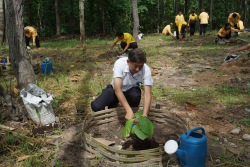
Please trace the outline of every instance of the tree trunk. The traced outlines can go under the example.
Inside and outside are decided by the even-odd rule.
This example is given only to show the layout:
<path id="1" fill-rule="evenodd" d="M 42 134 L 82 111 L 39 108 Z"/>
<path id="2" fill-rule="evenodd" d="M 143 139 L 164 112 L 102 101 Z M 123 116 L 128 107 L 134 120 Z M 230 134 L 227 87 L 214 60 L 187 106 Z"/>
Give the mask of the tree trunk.
<path id="1" fill-rule="evenodd" d="M 159 4 L 159 0 L 157 0 L 157 7 L 158 13 L 157 26 L 157 33 L 159 33 L 159 27 L 160 17 L 160 13 Z"/>
<path id="2" fill-rule="evenodd" d="M 211 0 L 210 9 L 210 30 L 212 30 L 212 19 L 213 5 L 213 0 Z"/>
<path id="3" fill-rule="evenodd" d="M 5 0 L 6 8 L 5 12 L 6 18 L 6 33 L 8 38 L 9 46 L 9 51 L 10 61 L 15 74 L 15 76 L 17 80 L 17 87 L 20 88 L 26 88 L 29 83 L 33 83 L 36 81 L 36 77 L 31 64 L 30 58 L 27 51 L 25 42 L 24 27 L 23 21 L 24 21 L 23 11 L 24 1 L 22 0 Z"/>
<path id="4" fill-rule="evenodd" d="M 18 120 L 22 119 L 27 120 L 26 115 L 25 117 L 26 112 L 25 111 L 19 103 L 12 98 L 11 95 L 9 95 L 7 91 L 3 88 L 1 84 L 0 85 L 0 101 L 2 102 L 3 106 L 6 110 L 12 119 L 17 121 Z"/>
<path id="5" fill-rule="evenodd" d="M 185 0 L 184 5 L 184 10 L 185 8 L 184 15 L 186 22 L 188 19 L 188 0 Z"/>
<path id="6" fill-rule="evenodd" d="M 242 17 L 242 0 L 240 0 L 239 5 L 239 13 Z"/>
<path id="7" fill-rule="evenodd" d="M 179 11 L 178 10 L 178 0 L 176 0 L 176 15 L 177 15 Z"/>
<path id="8" fill-rule="evenodd" d="M 202 4 L 201 8 L 204 9 L 204 0 L 202 0 Z"/>
<path id="9" fill-rule="evenodd" d="M 3 0 L 4 4 L 4 25 L 5 39 L 5 44 L 9 49 L 9 45 L 6 31 L 7 30 L 6 17 L 6 5 L 5 0 Z"/>
<path id="10" fill-rule="evenodd" d="M 247 0 L 245 0 L 245 20 L 244 21 L 245 25 L 243 26 L 247 27 L 248 25 L 248 14 L 249 10 Z"/>
<path id="11" fill-rule="evenodd" d="M 73 30 L 74 18 L 74 1 L 72 0 L 70 0 L 71 7 L 70 16 L 71 20 L 70 18 L 70 34 L 73 34 Z"/>
<path id="12" fill-rule="evenodd" d="M 84 16 L 84 4 L 85 0 L 79 0 L 79 7 L 80 21 L 80 41 L 83 46 L 87 45 L 86 44 L 85 33 Z"/>
<path id="13" fill-rule="evenodd" d="M 56 19 L 56 23 L 57 35 L 60 35 L 60 18 L 58 10 L 58 0 L 55 0 L 55 9 Z"/>
<path id="14" fill-rule="evenodd" d="M 163 16 L 163 20 L 165 20 L 166 8 L 165 10 L 166 0 L 164 0 L 164 9 Z"/>
<path id="15" fill-rule="evenodd" d="M 4 33 L 4 20 L 3 5 L 3 0 L 0 0 L 0 47 L 1 47 L 3 43 Z"/>
<path id="16" fill-rule="evenodd" d="M 175 21 L 175 9 L 176 1 L 174 0 L 173 3 L 173 24 Z"/>
<path id="17" fill-rule="evenodd" d="M 30 1 L 28 0 L 26 0 L 27 9 L 28 19 L 29 26 L 32 26 L 31 19 L 30 6 Z"/>
<path id="18" fill-rule="evenodd" d="M 154 15 L 153 4 L 151 4 L 151 33 L 153 33 L 154 28 L 153 30 L 154 26 L 153 27 L 154 23 L 153 25 L 154 22 L 153 17 Z"/>
<path id="19" fill-rule="evenodd" d="M 133 29 L 133 37 L 138 43 L 139 41 L 138 35 L 139 25 L 139 20 L 138 11 L 137 4 L 137 0 L 132 0 L 132 3 L 133 17 L 134 24 Z"/>
<path id="20" fill-rule="evenodd" d="M 104 8 L 104 0 L 102 0 L 102 22 L 103 32 L 104 36 L 106 34 L 105 27 L 105 21 Z"/>

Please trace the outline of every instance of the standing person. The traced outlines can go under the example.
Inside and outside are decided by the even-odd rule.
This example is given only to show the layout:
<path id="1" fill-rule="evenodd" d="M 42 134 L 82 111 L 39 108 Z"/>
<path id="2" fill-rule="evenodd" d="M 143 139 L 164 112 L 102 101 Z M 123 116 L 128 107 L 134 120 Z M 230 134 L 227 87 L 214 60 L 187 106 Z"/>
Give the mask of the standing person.
<path id="1" fill-rule="evenodd" d="M 183 16 L 181 11 L 180 10 L 178 14 L 175 18 L 175 23 L 177 23 L 177 21 L 185 21 L 184 18 L 184 16 Z"/>
<path id="2" fill-rule="evenodd" d="M 37 45 L 35 46 L 38 48 L 40 47 L 40 43 L 37 31 L 36 30 L 36 29 L 30 26 L 28 26 L 24 28 L 25 35 L 26 45 L 27 49 L 30 49 L 29 44 L 30 39 L 32 36 L 33 40 L 33 46 Z"/>
<path id="3" fill-rule="evenodd" d="M 241 17 L 239 13 L 233 12 L 235 13 L 231 13 L 228 18 L 228 23 L 230 23 L 232 27 L 236 28 L 237 27 L 237 23 L 239 22 Z"/>
<path id="4" fill-rule="evenodd" d="M 117 106 L 119 101 L 126 111 L 126 116 L 124 117 L 128 120 L 135 117 L 131 107 L 138 107 L 140 103 L 141 98 L 141 94 L 140 83 L 144 82 L 144 88 L 145 92 L 144 96 L 143 115 L 141 116 L 147 117 L 150 108 L 151 102 L 151 87 L 153 84 L 153 80 L 151 76 L 151 71 L 149 67 L 146 63 L 146 53 L 141 49 L 137 48 L 130 51 L 128 57 L 121 58 L 116 61 L 114 65 L 113 72 L 113 76 L 111 84 L 107 86 L 107 88 L 103 90 L 101 95 L 94 100 L 91 104 L 92 111 L 97 111 L 104 110 L 107 105 L 109 109 Z"/>
<path id="5" fill-rule="evenodd" d="M 107 52 L 111 50 L 110 49 L 114 47 L 118 41 L 121 41 L 121 45 L 120 43 L 122 49 L 124 50 L 118 53 L 121 55 L 126 52 L 127 52 L 127 49 L 131 48 L 136 49 L 134 48 L 138 48 L 137 43 L 131 34 L 127 33 L 123 33 L 122 31 L 118 31 L 116 34 L 116 36 L 115 41 L 111 44 L 111 48 L 108 49 Z"/>
<path id="6" fill-rule="evenodd" d="M 218 33 L 218 37 L 219 37 L 221 41 L 229 42 L 231 41 L 227 40 L 231 38 L 231 31 L 239 32 L 241 30 L 235 29 L 233 29 L 230 23 L 226 23 L 225 26 L 220 29 Z"/>
<path id="7" fill-rule="evenodd" d="M 184 21 L 177 21 L 176 24 L 176 37 L 178 41 L 180 39 L 182 42 L 185 38 L 185 34 L 186 28 L 187 23 Z"/>
<path id="8" fill-rule="evenodd" d="M 171 23 L 165 27 L 162 32 L 162 34 L 163 34 L 167 36 L 171 35 L 172 37 L 173 35 L 171 32 L 171 28 L 173 25 L 173 23 Z"/>
<path id="9" fill-rule="evenodd" d="M 191 16 L 190 14 L 188 24 L 190 24 L 190 36 L 194 35 L 196 24 L 197 19 L 197 15 L 196 15 L 194 10 L 193 9 Z"/>
<path id="10" fill-rule="evenodd" d="M 202 35 L 202 32 L 204 36 L 206 33 L 207 26 L 208 24 L 209 16 L 205 11 L 205 9 L 201 9 L 201 12 L 199 16 L 200 24 L 200 35 Z"/>

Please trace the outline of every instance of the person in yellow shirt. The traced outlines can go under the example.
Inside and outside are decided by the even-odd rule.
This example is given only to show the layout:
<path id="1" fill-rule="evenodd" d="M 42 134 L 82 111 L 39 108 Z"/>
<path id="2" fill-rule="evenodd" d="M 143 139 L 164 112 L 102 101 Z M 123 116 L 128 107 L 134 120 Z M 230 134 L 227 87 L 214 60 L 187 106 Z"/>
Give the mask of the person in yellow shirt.
<path id="1" fill-rule="evenodd" d="M 180 10 L 178 14 L 175 18 L 175 23 L 177 23 L 177 21 L 185 21 L 184 18 L 184 16 L 183 16 L 181 11 Z"/>
<path id="2" fill-rule="evenodd" d="M 244 26 L 243 21 L 239 20 L 239 23 L 238 21 L 236 29 L 243 30 L 244 28 Z"/>
<path id="3" fill-rule="evenodd" d="M 224 40 L 225 42 L 229 42 L 229 40 L 227 40 L 231 38 L 231 31 L 239 32 L 240 30 L 232 28 L 232 27 L 230 23 L 226 23 L 225 26 L 220 29 L 218 33 L 218 38 L 219 36 L 220 40 Z"/>
<path id="4" fill-rule="evenodd" d="M 138 48 L 137 42 L 135 40 L 131 34 L 127 33 L 123 33 L 122 31 L 118 31 L 116 34 L 116 36 L 115 41 L 111 44 L 111 48 L 110 48 L 106 51 L 108 52 L 115 46 L 118 41 L 121 41 L 121 45 L 120 43 L 122 49 L 124 50 L 118 53 L 121 55 L 127 51 L 127 49 L 131 48 L 133 49 Z"/>
<path id="5" fill-rule="evenodd" d="M 209 16 L 205 11 L 205 9 L 201 9 L 201 12 L 199 16 L 200 24 L 200 34 L 201 36 L 203 32 L 203 35 L 205 35 L 208 23 L 209 17 Z"/>
<path id="6" fill-rule="evenodd" d="M 30 49 L 29 44 L 29 43 L 31 36 L 33 39 L 33 46 L 37 45 L 36 46 L 38 49 L 40 46 L 40 44 L 38 34 L 35 28 L 31 27 L 32 26 L 28 26 L 24 28 L 25 35 L 26 45 L 27 49 Z"/>
<path id="7" fill-rule="evenodd" d="M 178 41 L 180 39 L 182 42 L 185 38 L 185 34 L 187 23 L 184 21 L 177 21 L 176 24 L 176 37 Z"/>
<path id="8" fill-rule="evenodd" d="M 190 36 L 194 35 L 196 24 L 197 19 L 197 15 L 196 15 L 194 10 L 193 9 L 191 16 L 190 14 L 188 24 L 190 24 Z"/>
<path id="9" fill-rule="evenodd" d="M 173 23 L 171 23 L 165 27 L 162 32 L 162 34 L 163 34 L 167 36 L 171 35 L 172 37 L 173 35 L 171 32 L 171 28 L 173 25 Z"/>
<path id="10" fill-rule="evenodd" d="M 242 47 L 236 50 L 232 50 L 228 56 L 229 56 L 234 53 L 240 51 L 246 50 L 250 49 L 250 44 L 247 45 Z M 248 53 L 248 57 L 243 59 L 242 62 L 243 63 L 244 63 L 249 60 L 250 60 L 250 56 L 249 58 L 250 53 Z"/>
<path id="11" fill-rule="evenodd" d="M 232 24 L 230 25 L 232 26 L 236 26 L 239 21 L 241 17 L 239 13 L 233 12 L 235 13 L 231 13 L 228 18 L 228 23 Z"/>

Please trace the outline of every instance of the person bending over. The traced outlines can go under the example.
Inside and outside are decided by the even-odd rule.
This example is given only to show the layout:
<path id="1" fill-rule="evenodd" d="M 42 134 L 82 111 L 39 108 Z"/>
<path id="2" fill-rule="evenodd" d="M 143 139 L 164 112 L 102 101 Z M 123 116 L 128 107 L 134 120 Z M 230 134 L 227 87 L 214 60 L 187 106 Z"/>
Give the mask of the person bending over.
<path id="1" fill-rule="evenodd" d="M 107 86 L 107 88 L 102 91 L 101 95 L 94 100 L 91 104 L 92 111 L 97 111 L 104 110 L 106 105 L 109 108 L 113 108 L 117 107 L 119 101 L 126 111 L 126 116 L 124 117 L 128 120 L 135 117 L 131 107 L 138 107 L 140 103 L 141 97 L 141 92 L 140 85 L 144 80 L 144 90 L 145 92 L 144 97 L 143 116 L 147 117 L 150 108 L 151 102 L 151 87 L 153 84 L 153 80 L 151 76 L 151 71 L 149 67 L 146 63 L 146 53 L 141 49 L 137 48 L 130 51 L 128 57 L 121 58 L 116 61 L 114 65 L 113 72 L 113 76 L 111 84 Z"/>
<path id="2" fill-rule="evenodd" d="M 133 49 L 138 48 L 137 43 L 131 34 L 127 33 L 123 33 L 122 31 L 118 31 L 116 34 L 116 36 L 115 41 L 111 44 L 111 48 L 108 49 L 107 52 L 111 50 L 110 49 L 114 47 L 118 41 L 121 41 L 121 45 L 120 43 L 122 49 L 124 50 L 118 53 L 121 54 L 122 54 L 126 52 L 127 50 L 127 49 L 131 48 Z"/>
<path id="3" fill-rule="evenodd" d="M 234 53 L 240 51 L 246 50 L 250 49 L 250 44 L 247 45 L 242 47 L 236 50 L 232 50 L 228 56 L 229 56 Z M 250 53 L 248 53 L 248 57 L 243 59 L 242 62 L 243 63 L 244 63 L 249 60 L 250 60 L 250 56 L 249 58 Z"/>
<path id="4" fill-rule="evenodd" d="M 176 33 L 177 31 L 176 36 L 177 40 L 179 40 L 179 39 L 183 41 L 184 38 L 185 40 L 186 25 L 188 24 L 184 21 L 177 21 L 176 26 Z"/>
<path id="5" fill-rule="evenodd" d="M 167 36 L 171 35 L 172 37 L 173 35 L 171 32 L 171 28 L 173 25 L 173 23 L 171 23 L 165 27 L 162 32 L 162 34 L 163 34 Z"/>
<path id="6" fill-rule="evenodd" d="M 220 40 L 224 40 L 225 42 L 229 42 L 228 38 L 229 40 L 231 37 L 231 31 L 239 32 L 241 30 L 235 29 L 232 28 L 230 23 L 226 23 L 225 26 L 220 29 L 218 33 L 218 38 L 219 36 Z"/>
<path id="7" fill-rule="evenodd" d="M 37 45 L 36 46 L 38 49 L 40 46 L 40 44 L 38 34 L 35 28 L 31 27 L 32 26 L 28 26 L 24 28 L 25 36 L 26 45 L 27 49 L 30 49 L 29 44 L 30 39 L 32 36 L 33 40 L 33 46 Z"/>
<path id="8" fill-rule="evenodd" d="M 202 35 L 202 32 L 204 36 L 206 33 L 207 26 L 208 24 L 209 16 L 205 11 L 205 9 L 201 9 L 201 12 L 199 16 L 200 24 L 200 35 Z"/>
<path id="9" fill-rule="evenodd" d="M 197 18 L 197 15 L 196 15 L 194 10 L 193 9 L 191 16 L 190 14 L 188 24 L 190 24 L 190 36 L 194 35 Z"/>
<path id="10" fill-rule="evenodd" d="M 241 17 L 239 13 L 233 12 L 235 13 L 231 13 L 228 18 L 228 23 L 230 23 L 232 27 L 237 28 L 237 24 L 239 21 Z"/>

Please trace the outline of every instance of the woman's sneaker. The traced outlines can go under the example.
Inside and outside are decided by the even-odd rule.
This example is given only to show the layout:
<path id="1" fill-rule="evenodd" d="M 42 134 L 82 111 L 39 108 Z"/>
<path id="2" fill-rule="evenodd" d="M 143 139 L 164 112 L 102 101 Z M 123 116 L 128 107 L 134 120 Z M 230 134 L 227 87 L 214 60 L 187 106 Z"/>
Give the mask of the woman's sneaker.
<path id="1" fill-rule="evenodd" d="M 230 41 L 228 39 L 224 39 L 224 41 L 229 43 Z"/>
<path id="2" fill-rule="evenodd" d="M 28 50 L 31 49 L 28 45 L 27 48 Z"/>

